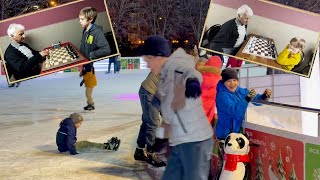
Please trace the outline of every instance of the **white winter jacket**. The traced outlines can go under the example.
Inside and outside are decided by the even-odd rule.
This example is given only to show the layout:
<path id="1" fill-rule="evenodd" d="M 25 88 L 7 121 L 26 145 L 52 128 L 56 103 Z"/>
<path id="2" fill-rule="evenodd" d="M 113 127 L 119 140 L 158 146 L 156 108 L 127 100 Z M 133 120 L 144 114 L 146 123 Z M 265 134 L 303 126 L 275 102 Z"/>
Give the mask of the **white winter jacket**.
<path id="1" fill-rule="evenodd" d="M 187 54 L 183 49 L 179 48 L 169 57 L 167 61 L 164 65 L 161 71 L 160 76 L 160 81 L 158 85 L 158 93 L 160 97 L 161 101 L 161 111 L 163 120 L 170 125 L 170 136 L 169 141 L 171 146 L 179 145 L 179 144 L 191 142 L 196 142 L 206 140 L 212 137 L 213 131 L 211 126 L 208 121 L 203 109 L 201 99 L 199 98 L 196 99 L 192 98 L 186 98 L 184 107 L 175 113 L 172 108 L 171 105 L 174 95 L 174 84 L 182 83 L 185 85 L 187 78 L 197 78 L 201 84 L 202 80 L 202 76 L 195 68 L 195 64 L 194 57 Z M 184 94 L 186 92 L 180 92 Z"/>

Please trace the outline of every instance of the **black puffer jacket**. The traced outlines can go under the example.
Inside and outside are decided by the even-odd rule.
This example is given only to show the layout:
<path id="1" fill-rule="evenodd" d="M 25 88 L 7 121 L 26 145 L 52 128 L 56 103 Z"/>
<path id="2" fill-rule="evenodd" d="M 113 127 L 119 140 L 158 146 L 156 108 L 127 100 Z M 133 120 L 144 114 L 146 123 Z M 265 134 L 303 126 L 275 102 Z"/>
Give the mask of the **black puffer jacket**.
<path id="1" fill-rule="evenodd" d="M 9 72 L 8 73 L 9 76 L 13 74 L 16 80 L 25 78 L 40 74 L 41 68 L 39 64 L 40 63 L 44 60 L 38 51 L 33 50 L 28 44 L 24 43 L 20 44 L 25 46 L 31 50 L 34 56 L 29 59 L 22 53 L 17 49 L 10 44 L 7 48 L 4 55 L 4 59 L 6 62 L 6 66 Z"/>

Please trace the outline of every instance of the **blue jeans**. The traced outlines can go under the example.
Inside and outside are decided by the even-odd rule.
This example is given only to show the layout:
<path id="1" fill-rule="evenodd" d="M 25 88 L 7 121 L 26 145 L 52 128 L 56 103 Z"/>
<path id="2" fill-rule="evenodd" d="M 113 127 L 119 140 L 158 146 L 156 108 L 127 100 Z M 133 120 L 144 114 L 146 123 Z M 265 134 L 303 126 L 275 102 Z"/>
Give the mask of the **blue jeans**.
<path id="1" fill-rule="evenodd" d="M 140 127 L 139 136 L 138 134 L 137 144 L 139 148 L 144 148 L 146 144 L 147 146 L 147 151 L 150 152 L 154 151 L 155 137 L 156 133 L 156 129 L 159 125 L 160 121 L 160 113 L 158 109 L 151 104 L 152 100 L 152 99 L 154 95 L 150 94 L 150 93 L 140 85 L 139 94 L 142 110 L 142 123 Z"/>
<path id="2" fill-rule="evenodd" d="M 109 60 L 108 69 L 108 73 L 110 73 L 111 63 L 115 64 L 114 65 L 114 72 L 116 72 L 116 58 L 114 57 L 110 57 Z"/>
<path id="3" fill-rule="evenodd" d="M 162 180 L 207 180 L 210 172 L 212 152 L 213 150 L 213 139 L 211 138 L 206 140 L 198 142 L 193 142 L 181 144 L 177 145 L 173 147 L 170 155 L 168 161 Z"/>
<path id="4" fill-rule="evenodd" d="M 120 71 L 120 61 L 118 61 L 116 60 L 114 64 L 115 68 L 116 69 L 113 71 L 118 72 Z"/>

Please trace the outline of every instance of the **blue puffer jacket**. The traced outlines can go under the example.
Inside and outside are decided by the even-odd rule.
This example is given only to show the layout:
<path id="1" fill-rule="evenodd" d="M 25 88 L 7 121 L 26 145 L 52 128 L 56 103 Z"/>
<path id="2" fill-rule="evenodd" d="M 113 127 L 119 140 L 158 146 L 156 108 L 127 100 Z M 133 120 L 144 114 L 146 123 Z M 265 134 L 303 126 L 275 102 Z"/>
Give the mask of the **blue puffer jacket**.
<path id="1" fill-rule="evenodd" d="M 60 122 L 60 127 L 56 135 L 56 143 L 58 147 L 58 150 L 61 152 L 69 151 L 71 155 L 73 155 L 77 154 L 77 152 L 75 146 L 77 140 L 76 136 L 77 132 L 77 130 L 74 123 L 71 118 L 67 118 Z"/>
<path id="2" fill-rule="evenodd" d="M 220 140 L 224 140 L 228 134 L 233 132 L 239 134 L 242 123 L 244 119 L 245 113 L 249 103 L 245 99 L 249 92 L 249 90 L 245 88 L 242 88 L 238 86 L 235 92 L 230 92 L 223 83 L 224 82 L 220 81 L 217 86 L 216 104 L 218 115 L 218 121 L 216 127 L 216 137 Z M 262 95 L 258 94 L 252 99 L 257 100 L 262 100 Z"/>

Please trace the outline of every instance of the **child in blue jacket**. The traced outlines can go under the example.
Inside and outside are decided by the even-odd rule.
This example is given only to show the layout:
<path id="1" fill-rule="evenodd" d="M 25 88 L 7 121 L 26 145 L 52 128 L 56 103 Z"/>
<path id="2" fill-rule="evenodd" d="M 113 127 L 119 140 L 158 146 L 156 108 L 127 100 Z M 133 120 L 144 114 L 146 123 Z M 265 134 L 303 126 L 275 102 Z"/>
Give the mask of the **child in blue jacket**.
<path id="1" fill-rule="evenodd" d="M 73 155 L 79 154 L 78 153 L 75 146 L 76 145 L 77 137 L 76 139 L 77 132 L 77 128 L 81 127 L 82 121 L 83 123 L 83 118 L 80 114 L 76 113 L 73 113 L 67 118 L 62 121 L 61 121 L 59 130 L 57 131 L 56 138 L 56 143 L 60 152 L 64 152 L 69 151 L 69 152 L 72 156 Z"/>
<path id="2" fill-rule="evenodd" d="M 246 88 L 242 88 L 238 86 L 238 79 L 237 70 L 230 68 L 226 68 L 221 72 L 222 79 L 218 83 L 217 88 L 216 103 L 218 115 L 218 120 L 215 131 L 215 134 L 218 141 L 218 158 L 219 156 L 217 178 L 220 174 L 222 169 L 223 164 L 224 150 L 223 150 L 225 138 L 231 133 L 239 133 L 249 102 L 253 100 L 266 100 L 271 97 L 271 93 L 272 93 L 270 89 L 266 89 L 263 94 L 256 94 L 256 91 L 253 89 L 249 90 Z"/>

